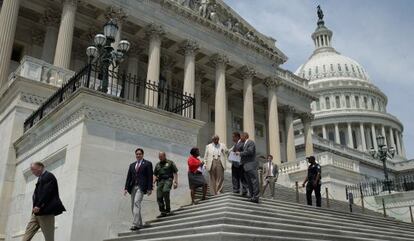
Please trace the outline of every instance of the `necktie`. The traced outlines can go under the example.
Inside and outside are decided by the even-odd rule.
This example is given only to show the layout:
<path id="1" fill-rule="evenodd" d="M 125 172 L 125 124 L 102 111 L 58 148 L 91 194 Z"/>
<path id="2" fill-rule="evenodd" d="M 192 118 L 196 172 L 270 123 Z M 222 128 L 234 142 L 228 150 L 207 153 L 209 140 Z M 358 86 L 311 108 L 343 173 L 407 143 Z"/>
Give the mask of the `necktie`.
<path id="1" fill-rule="evenodd" d="M 138 172 L 141 164 L 142 162 L 143 161 L 139 161 L 139 163 L 138 161 L 135 169 L 136 169 L 136 172 Z"/>

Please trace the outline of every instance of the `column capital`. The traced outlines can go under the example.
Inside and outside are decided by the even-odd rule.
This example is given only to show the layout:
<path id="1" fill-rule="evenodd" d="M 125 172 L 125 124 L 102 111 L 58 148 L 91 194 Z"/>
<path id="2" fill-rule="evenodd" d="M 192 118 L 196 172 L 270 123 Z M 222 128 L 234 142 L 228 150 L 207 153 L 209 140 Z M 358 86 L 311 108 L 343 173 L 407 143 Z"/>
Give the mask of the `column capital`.
<path id="1" fill-rule="evenodd" d="M 280 107 L 280 110 L 285 113 L 288 114 L 293 114 L 297 111 L 296 110 L 293 106 L 287 105 L 282 105 L 284 106 Z"/>
<path id="2" fill-rule="evenodd" d="M 32 43 L 36 44 L 34 45 L 42 46 L 43 42 L 44 44 L 44 39 L 45 35 L 43 31 L 37 29 L 33 29 L 32 31 L 31 29 L 31 37 Z"/>
<path id="3" fill-rule="evenodd" d="M 135 43 L 132 43 L 130 48 L 128 52 L 130 57 L 138 57 L 144 52 L 144 48 L 137 45 L 139 44 Z"/>
<path id="4" fill-rule="evenodd" d="M 270 88 L 275 89 L 281 85 L 281 81 L 278 79 L 274 77 L 268 77 L 264 79 L 264 83 L 266 87 Z"/>
<path id="5" fill-rule="evenodd" d="M 196 77 L 196 81 L 201 81 L 202 78 L 206 75 L 206 71 L 200 68 L 196 69 L 195 75 Z"/>
<path id="6" fill-rule="evenodd" d="M 299 116 L 302 122 L 305 123 L 311 123 L 314 119 L 314 114 L 313 114 L 309 112 L 303 112 L 305 113 L 300 113 Z"/>
<path id="7" fill-rule="evenodd" d="M 175 65 L 177 61 L 172 57 L 168 55 L 162 55 L 161 58 L 161 65 L 163 69 L 163 70 L 168 71 L 172 69 Z"/>
<path id="8" fill-rule="evenodd" d="M 61 17 L 59 13 L 60 12 L 55 9 L 51 8 L 47 8 L 44 12 L 40 22 L 44 25 L 46 26 L 50 26 L 58 28 L 60 24 L 60 21 Z"/>
<path id="9" fill-rule="evenodd" d="M 108 20 L 113 19 L 118 23 L 122 23 L 126 20 L 128 16 L 124 9 L 119 7 L 113 6 L 114 5 L 107 7 L 105 13 L 105 18 Z"/>
<path id="10" fill-rule="evenodd" d="M 217 67 L 217 66 L 222 65 L 226 66 L 229 62 L 229 60 L 227 56 L 222 54 L 217 53 L 215 54 L 210 57 L 210 61 Z"/>
<path id="11" fill-rule="evenodd" d="M 82 1 L 78 0 L 61 0 L 61 4 L 64 5 L 68 4 L 73 7 L 75 7 Z"/>
<path id="12" fill-rule="evenodd" d="M 245 65 L 241 67 L 238 70 L 238 72 L 243 80 L 246 79 L 252 79 L 256 74 L 256 70 L 251 66 Z"/>
<path id="13" fill-rule="evenodd" d="M 161 39 L 166 33 L 163 27 L 160 25 L 153 23 L 149 24 L 145 27 L 145 32 L 146 38 L 151 39 Z"/>
<path id="14" fill-rule="evenodd" d="M 181 51 L 186 55 L 194 55 L 199 49 L 199 43 L 194 40 L 183 40 L 185 41 L 181 42 L 180 47 L 179 45 Z"/>

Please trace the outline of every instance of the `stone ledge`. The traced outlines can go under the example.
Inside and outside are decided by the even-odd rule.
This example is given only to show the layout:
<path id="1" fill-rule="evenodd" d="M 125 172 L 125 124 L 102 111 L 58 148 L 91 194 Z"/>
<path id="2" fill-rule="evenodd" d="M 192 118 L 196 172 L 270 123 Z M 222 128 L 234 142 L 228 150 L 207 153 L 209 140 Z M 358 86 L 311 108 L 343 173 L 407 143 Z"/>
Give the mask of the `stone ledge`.
<path id="1" fill-rule="evenodd" d="M 191 145 L 195 141 L 188 140 L 188 133 L 197 136 L 199 130 L 204 124 L 204 122 L 187 118 L 180 115 L 157 109 L 141 104 L 135 103 L 88 89 L 81 87 L 75 94 L 59 105 L 51 112 L 26 132 L 15 143 L 16 152 L 19 159 L 24 159 L 21 155 L 29 156 L 33 152 L 46 145 L 75 125 L 86 120 L 97 122 L 109 126 L 163 139 L 167 141 L 173 140 L 177 143 L 185 145 Z"/>

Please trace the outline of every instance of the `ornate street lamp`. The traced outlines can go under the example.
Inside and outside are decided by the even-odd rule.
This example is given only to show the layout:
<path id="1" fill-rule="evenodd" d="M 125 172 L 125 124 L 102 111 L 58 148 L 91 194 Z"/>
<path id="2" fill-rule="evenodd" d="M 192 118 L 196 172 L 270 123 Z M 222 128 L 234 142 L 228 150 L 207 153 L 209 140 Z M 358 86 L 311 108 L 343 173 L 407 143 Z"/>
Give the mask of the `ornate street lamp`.
<path id="1" fill-rule="evenodd" d="M 116 37 L 118 33 L 118 25 L 114 19 L 110 19 L 104 26 L 104 34 L 99 34 L 95 35 L 94 40 L 94 46 L 91 46 L 86 49 L 86 53 L 89 59 L 89 64 L 96 63 L 101 69 L 101 79 L 102 77 L 101 91 L 106 93 L 108 91 L 109 73 L 109 69 L 112 65 L 113 69 L 118 67 L 121 62 L 125 59 L 125 55 L 128 51 L 130 47 L 130 43 L 126 40 L 121 40 L 118 44 L 116 49 L 113 48 L 111 44 L 115 42 Z M 89 86 L 89 83 L 86 85 Z"/>
<path id="2" fill-rule="evenodd" d="M 395 153 L 395 148 L 393 147 L 388 148 L 385 144 L 385 137 L 381 135 L 380 135 L 376 138 L 378 146 L 378 151 L 377 151 L 373 148 L 370 149 L 370 154 L 371 154 L 373 158 L 378 159 L 383 162 L 383 168 L 385 179 L 386 185 L 388 189 L 389 193 L 391 193 L 390 183 L 388 175 L 387 167 L 386 166 L 386 162 L 388 158 L 392 159 L 394 157 Z"/>

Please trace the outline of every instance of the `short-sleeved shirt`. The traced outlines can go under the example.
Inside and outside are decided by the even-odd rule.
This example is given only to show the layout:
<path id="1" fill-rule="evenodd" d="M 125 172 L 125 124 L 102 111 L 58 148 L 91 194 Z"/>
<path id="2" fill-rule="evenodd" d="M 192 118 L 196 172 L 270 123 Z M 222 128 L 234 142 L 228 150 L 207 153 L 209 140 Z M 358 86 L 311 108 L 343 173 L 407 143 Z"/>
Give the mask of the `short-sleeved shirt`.
<path id="1" fill-rule="evenodd" d="M 154 172 L 154 176 L 155 176 L 160 179 L 164 179 L 173 178 L 173 174 L 178 172 L 178 170 L 176 166 L 173 161 L 169 160 L 164 161 L 166 162 L 158 162 L 155 167 Z"/>
<path id="2" fill-rule="evenodd" d="M 309 165 L 308 170 L 308 181 L 310 182 L 314 182 L 316 178 L 318 173 L 321 174 L 321 168 L 319 164 L 316 163 L 314 164 Z"/>

